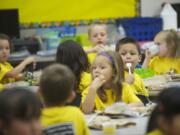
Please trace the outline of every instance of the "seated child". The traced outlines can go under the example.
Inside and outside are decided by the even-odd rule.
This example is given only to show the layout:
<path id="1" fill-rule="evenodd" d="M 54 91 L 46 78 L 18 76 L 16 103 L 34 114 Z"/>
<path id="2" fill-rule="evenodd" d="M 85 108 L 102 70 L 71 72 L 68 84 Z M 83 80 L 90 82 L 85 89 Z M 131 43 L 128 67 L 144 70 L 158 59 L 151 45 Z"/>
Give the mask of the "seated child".
<path id="1" fill-rule="evenodd" d="M 10 88 L 2 91 L 1 93 L 0 91 L 0 135 L 42 135 L 42 128 L 40 124 L 40 112 L 41 114 L 40 102 L 37 96 L 28 89 L 26 88 L 13 87 L 15 88 Z"/>
<path id="2" fill-rule="evenodd" d="M 59 134 L 84 135 L 88 135 L 90 134 L 83 114 L 79 109 L 79 108 L 72 106 L 65 106 L 66 103 L 72 101 L 75 95 L 74 93 L 75 77 L 71 70 L 67 67 L 60 64 L 53 64 L 44 69 L 40 79 L 40 92 L 43 98 L 46 107 L 42 110 L 41 122 L 44 128 L 44 133 L 48 135 L 49 133 L 53 134 L 54 133 Z M 68 130 L 63 130 L 66 129 Z"/>
<path id="3" fill-rule="evenodd" d="M 91 75 L 88 73 L 89 69 L 89 64 L 88 60 L 87 55 L 80 44 L 72 40 L 67 40 L 59 44 L 59 45 L 57 49 L 56 60 L 57 63 L 64 64 L 70 68 L 74 74 L 76 78 L 76 84 L 74 89 L 76 93 L 76 97 L 71 104 L 72 105 L 79 106 L 81 102 L 81 95 L 82 91 L 88 87 L 91 81 Z"/>
<path id="4" fill-rule="evenodd" d="M 124 83 L 123 84 L 124 76 L 123 63 L 121 58 L 119 54 L 116 52 L 111 51 L 107 51 L 105 52 L 101 52 L 97 54 L 92 65 L 92 76 L 93 80 L 90 86 L 90 87 L 83 91 L 82 96 L 82 103 L 81 105 L 83 112 L 88 113 L 92 112 L 95 110 L 102 110 L 106 108 L 107 106 L 111 105 L 116 102 L 122 101 L 133 106 L 139 106 L 143 105 L 139 98 L 135 95 L 128 84 Z"/>
<path id="5" fill-rule="evenodd" d="M 8 87 L 7 83 L 11 83 L 16 81 L 16 79 L 20 79 L 18 75 L 20 75 L 20 74 L 27 65 L 33 63 L 34 69 L 35 67 L 35 58 L 33 57 L 28 57 L 24 59 L 21 63 L 14 68 L 12 67 L 10 63 L 7 62 L 10 52 L 11 44 L 11 42 L 8 36 L 4 34 L 0 34 L 0 89 L 1 91 L 4 87 Z"/>
<path id="6" fill-rule="evenodd" d="M 158 102 L 156 107 L 152 113 L 150 118 L 149 121 L 148 127 L 147 129 L 148 135 L 180 135 L 180 87 L 176 87 L 178 86 L 174 87 L 165 88 L 160 94 L 157 98 L 157 102 Z"/>
<path id="7" fill-rule="evenodd" d="M 140 62 L 141 58 L 141 54 L 139 44 L 133 39 L 129 37 L 125 37 L 117 42 L 116 46 L 116 50 L 121 56 L 124 64 L 125 74 L 125 82 L 129 83 L 130 85 L 134 91 L 134 92 L 143 102 L 145 104 L 149 102 L 148 98 L 149 94 L 147 90 L 144 85 L 144 83 L 140 76 L 134 72 L 134 70 L 138 63 Z M 130 63 L 130 67 L 127 66 L 128 63 Z"/>
<path id="8" fill-rule="evenodd" d="M 180 40 L 176 31 L 172 30 L 163 30 L 156 35 L 154 39 L 154 43 L 159 47 L 159 52 L 155 56 L 151 54 L 152 53 L 148 50 L 146 50 L 145 59 L 143 65 L 144 68 L 149 68 L 154 70 L 157 75 L 162 74 L 168 73 L 171 72 L 180 74 Z"/>
<path id="9" fill-rule="evenodd" d="M 96 53 L 98 53 L 100 51 L 104 51 L 107 46 L 108 38 L 107 30 L 107 26 L 102 24 L 95 24 L 91 25 L 88 31 L 88 33 L 89 39 L 92 44 L 92 47 L 88 49 L 86 49 L 86 54 L 87 52 L 90 63 L 92 63 L 96 55 Z"/>

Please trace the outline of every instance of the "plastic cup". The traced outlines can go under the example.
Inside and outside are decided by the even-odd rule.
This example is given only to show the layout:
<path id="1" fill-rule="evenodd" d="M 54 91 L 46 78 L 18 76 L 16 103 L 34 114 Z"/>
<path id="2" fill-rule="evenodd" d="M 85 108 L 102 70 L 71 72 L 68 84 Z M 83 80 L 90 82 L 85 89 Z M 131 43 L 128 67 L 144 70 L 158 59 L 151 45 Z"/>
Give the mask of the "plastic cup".
<path id="1" fill-rule="evenodd" d="M 159 50 L 159 47 L 157 45 L 153 44 L 150 46 L 149 47 L 149 51 L 150 51 L 152 55 L 154 55 L 158 54 Z"/>
<path id="2" fill-rule="evenodd" d="M 103 134 L 106 135 L 116 135 L 116 124 L 112 122 L 106 122 L 104 123 L 103 124 Z"/>

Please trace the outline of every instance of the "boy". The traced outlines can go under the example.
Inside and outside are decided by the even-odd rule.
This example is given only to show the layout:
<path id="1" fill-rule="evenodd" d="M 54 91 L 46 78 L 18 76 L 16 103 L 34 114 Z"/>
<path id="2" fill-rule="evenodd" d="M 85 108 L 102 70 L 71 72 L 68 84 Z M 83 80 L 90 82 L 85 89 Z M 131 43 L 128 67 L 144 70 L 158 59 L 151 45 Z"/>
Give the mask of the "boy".
<path id="1" fill-rule="evenodd" d="M 88 49 L 85 49 L 87 54 L 88 54 L 88 56 L 90 63 L 92 63 L 96 55 L 96 53 L 98 53 L 100 51 L 115 50 L 114 48 L 109 46 L 108 44 L 107 46 L 108 38 L 107 26 L 103 24 L 93 24 L 95 25 L 91 25 L 88 31 L 88 35 L 89 39 L 92 44 L 92 47 Z"/>
<path id="2" fill-rule="evenodd" d="M 140 48 L 137 42 L 137 41 L 132 38 L 128 37 L 125 37 L 117 42 L 116 46 L 116 50 L 121 56 L 124 64 L 125 74 L 125 82 L 127 82 L 133 89 L 135 93 L 141 100 L 144 104 L 150 103 L 149 102 L 148 98 L 149 94 L 146 88 L 145 88 L 143 80 L 141 79 L 139 75 L 134 72 L 135 68 L 140 61 L 141 59 L 141 55 Z M 131 65 L 130 66 L 130 67 L 127 66 Z"/>
<path id="3" fill-rule="evenodd" d="M 54 64 L 52 65 L 47 67 L 42 74 L 42 75 L 40 79 L 40 92 L 43 98 L 46 107 L 42 111 L 41 122 L 44 128 L 44 133 L 47 134 L 66 134 L 75 135 L 73 134 L 80 135 L 90 135 L 89 130 L 86 124 L 84 117 L 82 113 L 78 108 L 70 106 L 65 106 L 66 102 L 70 102 L 74 99 L 75 95 L 74 90 L 75 78 L 71 70 L 67 67 L 60 64 Z"/>

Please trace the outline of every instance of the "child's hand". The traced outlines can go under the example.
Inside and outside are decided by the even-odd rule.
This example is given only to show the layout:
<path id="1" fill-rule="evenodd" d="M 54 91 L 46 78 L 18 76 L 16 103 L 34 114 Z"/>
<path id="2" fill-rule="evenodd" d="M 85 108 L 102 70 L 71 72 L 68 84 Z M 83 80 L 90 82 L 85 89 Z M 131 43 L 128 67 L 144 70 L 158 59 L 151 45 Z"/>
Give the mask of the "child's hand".
<path id="1" fill-rule="evenodd" d="M 133 74 L 130 75 L 129 75 L 125 78 L 125 82 L 129 84 L 133 84 L 135 79 Z"/>
<path id="2" fill-rule="evenodd" d="M 105 79 L 103 78 L 106 78 L 102 75 L 99 75 L 99 76 L 95 78 L 92 82 L 91 87 L 91 89 L 96 90 L 97 90 L 105 83 Z"/>
<path id="3" fill-rule="evenodd" d="M 146 49 L 145 53 L 145 57 L 146 59 L 150 59 L 154 57 L 155 55 L 156 54 L 152 55 L 149 49 Z"/>
<path id="4" fill-rule="evenodd" d="M 104 50 L 105 50 L 105 46 L 103 45 L 97 45 L 93 48 L 94 52 L 98 52 Z"/>
<path id="5" fill-rule="evenodd" d="M 33 63 L 33 69 L 37 68 L 36 67 L 36 64 L 35 57 L 31 56 L 27 58 L 24 60 L 25 65 L 27 65 Z"/>

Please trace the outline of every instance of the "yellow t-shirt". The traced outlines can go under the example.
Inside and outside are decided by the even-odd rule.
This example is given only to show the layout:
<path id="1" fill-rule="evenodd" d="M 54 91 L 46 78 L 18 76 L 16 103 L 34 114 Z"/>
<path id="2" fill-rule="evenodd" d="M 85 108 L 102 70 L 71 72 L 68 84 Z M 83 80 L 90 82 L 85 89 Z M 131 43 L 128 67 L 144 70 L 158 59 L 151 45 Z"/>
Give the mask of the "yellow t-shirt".
<path id="1" fill-rule="evenodd" d="M 76 135 L 90 135 L 89 129 L 88 128 L 83 114 L 77 107 L 69 106 L 64 106 L 62 107 L 56 107 L 46 108 L 42 110 L 41 119 L 41 123 L 44 128 L 49 128 L 47 127 L 55 126 L 61 124 L 70 124 L 70 125 L 73 129 Z"/>
<path id="2" fill-rule="evenodd" d="M 88 59 L 91 65 L 93 63 L 94 59 L 95 58 L 97 53 L 95 52 L 91 53 L 89 53 L 87 54 L 88 58 Z M 85 47 L 82 49 L 87 50 L 91 48 L 93 47 Z"/>
<path id="3" fill-rule="evenodd" d="M 95 100 L 95 109 L 98 110 L 102 110 L 106 108 L 107 106 L 111 105 L 116 102 L 115 99 L 113 92 L 111 89 L 107 89 L 109 90 L 105 90 L 106 95 L 108 100 L 106 100 L 108 101 L 104 103 L 99 97 L 100 96 L 96 95 Z M 136 103 L 141 102 L 139 98 L 132 92 L 131 88 L 128 84 L 124 83 L 123 82 L 122 95 L 122 101 L 126 103 Z M 84 102 L 86 97 L 88 93 L 89 88 L 87 88 L 87 89 L 83 91 L 82 96 L 82 103 Z"/>
<path id="4" fill-rule="evenodd" d="M 88 59 L 90 63 L 91 64 L 92 64 L 97 54 L 98 53 L 89 53 L 88 55 Z"/>
<path id="5" fill-rule="evenodd" d="M 15 78 L 4 78 L 6 74 L 7 73 L 13 69 L 13 67 L 9 64 L 11 63 L 6 62 L 4 63 L 0 63 L 0 84 L 2 85 L 8 83 L 10 83 L 15 82 Z M 3 85 L 2 87 L 0 87 L 0 89 L 4 87 Z"/>
<path id="6" fill-rule="evenodd" d="M 157 56 L 153 58 L 152 59 L 150 62 L 148 67 L 154 70 L 156 74 L 164 74 L 171 70 L 172 69 L 176 71 L 176 73 L 180 73 L 180 58 L 161 58 Z"/>
<path id="7" fill-rule="evenodd" d="M 159 130 L 157 129 L 155 130 L 154 130 L 151 132 L 146 135 L 166 135 L 164 134 Z"/>
<path id="8" fill-rule="evenodd" d="M 129 86 L 131 86 L 133 91 L 134 91 L 135 94 L 139 94 L 143 95 L 147 97 L 149 96 L 148 90 L 146 89 L 143 81 L 139 75 L 135 73 L 133 73 L 134 77 L 134 83 Z M 125 73 L 125 79 L 128 75 L 128 73 L 126 70 Z"/>
<path id="9" fill-rule="evenodd" d="M 83 72 L 81 76 L 81 80 L 79 85 L 79 89 L 78 92 L 81 93 L 82 93 L 82 91 L 88 87 L 90 85 L 91 81 L 91 74 L 86 72 Z"/>

